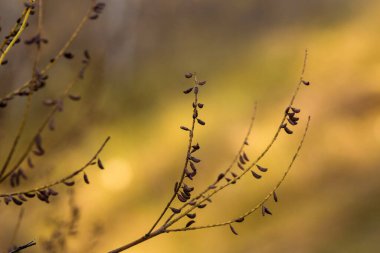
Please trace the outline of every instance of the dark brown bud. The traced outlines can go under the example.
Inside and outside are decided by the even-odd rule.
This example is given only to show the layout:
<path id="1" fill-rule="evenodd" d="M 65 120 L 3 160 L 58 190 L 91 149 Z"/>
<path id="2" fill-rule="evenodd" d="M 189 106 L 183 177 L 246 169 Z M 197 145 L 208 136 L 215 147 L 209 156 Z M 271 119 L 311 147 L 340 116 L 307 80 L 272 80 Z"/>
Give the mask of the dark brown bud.
<path id="1" fill-rule="evenodd" d="M 189 88 L 183 91 L 184 94 L 189 94 L 193 89 L 193 87 L 192 87 L 190 88 Z"/>
<path id="2" fill-rule="evenodd" d="M 192 220 L 188 222 L 185 227 L 187 228 L 191 226 L 191 225 L 195 223 L 195 222 L 196 221 Z"/>
<path id="3" fill-rule="evenodd" d="M 205 122 L 202 120 L 198 118 L 197 121 L 200 125 L 205 125 Z"/>
<path id="4" fill-rule="evenodd" d="M 255 177 L 256 179 L 260 179 L 262 176 L 253 171 L 251 171 L 251 172 L 254 178 Z"/>
<path id="5" fill-rule="evenodd" d="M 255 166 L 262 172 L 267 172 L 268 169 L 258 165 Z"/>
<path id="6" fill-rule="evenodd" d="M 181 211 L 182 210 L 172 207 L 170 207 L 171 211 L 176 214 L 180 213 Z"/>
<path id="7" fill-rule="evenodd" d="M 232 231 L 233 234 L 238 235 L 238 234 L 231 224 L 229 226 L 231 231 Z"/>

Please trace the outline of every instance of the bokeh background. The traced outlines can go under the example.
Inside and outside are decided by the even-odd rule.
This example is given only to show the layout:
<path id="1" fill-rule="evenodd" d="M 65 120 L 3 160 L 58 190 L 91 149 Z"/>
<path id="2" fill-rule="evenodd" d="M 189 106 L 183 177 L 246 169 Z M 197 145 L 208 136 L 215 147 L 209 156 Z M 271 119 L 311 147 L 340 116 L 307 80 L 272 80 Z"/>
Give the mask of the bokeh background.
<path id="1" fill-rule="evenodd" d="M 64 252 L 105 252 L 144 235 L 164 206 L 180 173 L 186 151 L 187 137 L 178 127 L 191 122 L 191 98 L 181 93 L 192 84 L 182 76 L 185 72 L 194 71 L 208 84 L 201 90 L 200 99 L 206 104 L 200 115 L 207 125 L 198 129 L 196 139 L 202 147 L 198 155 L 203 160 L 194 183 L 198 191 L 206 187 L 233 158 L 241 143 L 248 126 L 254 102 L 258 101 L 258 111 L 249 151 L 250 158 L 256 157 L 272 138 L 300 75 L 305 49 L 309 50 L 305 79 L 311 82 L 310 87 L 303 87 L 295 105 L 301 108 L 301 123 L 290 137 L 283 133 L 263 162 L 271 170 L 259 183 L 249 176 L 214 199 L 214 204 L 198 213 L 197 225 L 228 220 L 255 206 L 281 177 L 296 148 L 308 115 L 312 116 L 311 127 L 300 156 L 289 176 L 278 192 L 279 204 L 267 203 L 274 217 L 263 217 L 258 212 L 235 227 L 240 236 L 233 235 L 228 227 L 163 235 L 133 248 L 129 252 L 140 253 L 167 252 L 270 253 L 281 252 L 378 252 L 380 228 L 379 144 L 380 140 L 380 36 L 379 1 L 340 0 L 278 1 L 248 0 L 229 1 L 205 0 L 170 1 L 128 0 L 108 0 L 106 9 L 99 19 L 88 23 L 70 49 L 76 57 L 71 61 L 63 59 L 49 73 L 48 86 L 33 97 L 32 115 L 15 156 L 20 154 L 48 110 L 40 104 L 43 99 L 57 96 L 78 71 L 83 49 L 89 49 L 93 61 L 84 81 L 74 87 L 73 93 L 83 96 L 80 102 L 66 102 L 64 111 L 56 117 L 57 131 L 44 133 L 43 138 L 47 153 L 42 159 L 35 159 L 36 169 L 27 171 L 29 180 L 19 188 L 25 190 L 61 177 L 88 161 L 108 134 L 113 138 L 101 155 L 106 171 L 89 170 L 90 186 L 78 182 L 73 193 L 67 193 L 67 187 L 56 187 L 61 194 L 48 205 L 36 200 L 24 204 L 24 217 L 13 243 L 20 245 L 34 239 L 39 244 L 24 252 L 48 252 L 41 246 L 70 220 L 72 205 L 80 209 L 75 235 L 66 236 Z M 44 0 L 44 32 L 50 43 L 43 48 L 40 66 L 44 66 L 70 36 L 90 5 L 90 1 L 72 1 Z M 9 64 L 0 68 L 1 97 L 30 78 L 34 53 L 33 49 L 20 44 L 9 53 Z M 25 101 L 18 98 L 0 112 L 0 161 L 4 161 L 20 121 Z M 3 253 L 10 246 L 20 209 L 14 205 L 5 206 L 3 200 L 0 204 L 0 246 Z M 0 1 L 1 37 L 5 35 L 22 11 L 23 1 Z M 29 38 L 35 34 L 37 17 L 33 17 L 23 39 Z M 14 192 L 6 183 L 0 185 L 1 193 Z"/>

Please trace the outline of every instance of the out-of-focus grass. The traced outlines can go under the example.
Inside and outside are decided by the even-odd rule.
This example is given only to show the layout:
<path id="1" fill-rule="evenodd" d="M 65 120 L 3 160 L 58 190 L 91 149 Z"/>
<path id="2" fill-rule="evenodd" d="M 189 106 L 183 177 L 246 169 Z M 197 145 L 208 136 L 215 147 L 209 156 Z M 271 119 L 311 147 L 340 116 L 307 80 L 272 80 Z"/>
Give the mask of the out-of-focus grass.
<path id="1" fill-rule="evenodd" d="M 310 49 L 306 77 L 313 85 L 302 90 L 295 104 L 302 108 L 302 123 L 308 114 L 312 115 L 311 129 L 299 158 L 289 177 L 278 193 L 280 200 L 278 205 L 270 205 L 274 217 L 262 217 L 257 213 L 237 227 L 239 237 L 233 236 L 227 227 L 179 234 L 163 235 L 134 248 L 130 252 L 371 252 L 380 250 L 376 240 L 380 228 L 378 196 L 379 192 L 378 179 L 380 128 L 379 107 L 380 67 L 378 1 L 287 1 L 283 3 L 270 3 L 259 1 L 222 2 L 218 1 L 157 2 L 145 1 L 122 2 L 109 0 L 105 16 L 81 38 L 76 46 L 89 48 L 97 61 L 86 81 L 77 90 L 84 92 L 81 104 L 70 104 L 58 121 L 58 135 L 49 134 L 50 158 L 33 179 L 44 174 L 42 170 L 52 171 L 42 181 L 49 181 L 86 162 L 104 138 L 111 134 L 112 140 L 102 156 L 107 169 L 103 172 L 89 172 L 91 185 L 78 187 L 76 197 L 82 213 L 78 235 L 70 241 L 70 252 L 84 252 L 80 245 L 91 236 L 90 229 L 94 223 L 101 223 L 105 230 L 94 252 L 103 252 L 144 234 L 165 204 L 179 175 L 185 153 L 186 136 L 178 127 L 191 121 L 191 100 L 180 92 L 190 84 L 182 75 L 188 71 L 197 71 L 202 79 L 209 80 L 199 96 L 206 106 L 201 114 L 207 125 L 198 131 L 197 138 L 202 148 L 199 155 L 203 162 L 196 183 L 197 189 L 207 185 L 233 157 L 247 128 L 254 101 L 258 101 L 259 108 L 252 141 L 251 156 L 257 155 L 270 139 L 298 80 L 305 48 Z M 303 123 L 292 137 L 283 135 L 264 162 L 271 168 L 268 176 L 259 184 L 248 178 L 229 192 L 215 198 L 215 206 L 200 212 L 199 224 L 222 221 L 238 215 L 256 204 L 280 177 L 293 153 L 302 130 Z M 49 234 L 53 227 L 45 217 L 62 220 L 68 214 L 66 197 L 59 197 L 49 206 L 34 202 L 25 204 L 27 210 L 20 234 L 20 240 L 38 239 Z M 68 20 L 53 3 L 48 3 L 47 31 L 58 37 L 54 44 L 65 38 L 53 27 L 57 19 Z M 0 206 L 2 227 L 11 228 L 17 216 L 17 208 Z M 53 93 L 63 82 L 61 76 L 70 66 L 55 70 L 57 86 L 52 83 L 48 90 Z M 15 113 L 3 116 L 1 124 L 8 128 L 17 122 Z M 2 140 L 10 140 L 12 135 L 2 127 L 0 131 Z M 35 127 L 43 112 L 36 106 L 38 112 L 30 124 Z M 10 237 L 1 231 L 0 244 L 7 243 Z M 69 22 L 61 33 L 70 33 Z M 79 7 L 69 15 L 81 15 Z M 77 3 L 58 3 L 67 8 Z M 9 109 L 18 112 L 21 103 Z M 2 157 L 6 148 L 1 144 Z M 29 252 L 41 252 L 36 247 Z"/>

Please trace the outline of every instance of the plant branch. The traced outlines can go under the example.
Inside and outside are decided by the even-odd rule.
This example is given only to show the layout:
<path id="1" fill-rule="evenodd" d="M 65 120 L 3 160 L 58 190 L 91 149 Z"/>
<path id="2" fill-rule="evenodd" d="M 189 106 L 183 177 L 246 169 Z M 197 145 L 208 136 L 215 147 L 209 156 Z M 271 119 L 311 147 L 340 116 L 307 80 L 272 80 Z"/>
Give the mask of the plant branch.
<path id="1" fill-rule="evenodd" d="M 309 128 L 310 119 L 309 115 L 308 119 L 303 135 L 295 153 L 288 167 L 281 178 L 277 183 L 273 189 L 269 192 L 263 200 L 259 202 L 256 206 L 237 218 L 225 222 L 212 224 L 201 226 L 197 226 L 184 228 L 172 229 L 166 229 L 165 231 L 166 233 L 173 232 L 177 232 L 193 230 L 205 229 L 210 228 L 224 226 L 232 224 L 238 222 L 237 220 L 241 220 L 258 210 L 269 198 L 273 196 L 274 193 L 280 186 L 282 184 L 289 173 L 296 159 L 299 155 L 299 153 L 302 147 L 307 133 Z"/>
<path id="2" fill-rule="evenodd" d="M 149 235 L 154 229 L 161 220 L 174 200 L 182 184 L 185 177 L 185 171 L 188 166 L 189 162 L 189 157 L 191 154 L 191 150 L 193 141 L 195 126 L 196 121 L 196 117 L 193 117 L 190 131 L 189 132 L 189 138 L 187 150 L 184 165 L 181 176 L 176 188 L 175 189 L 173 194 L 163 210 L 159 217 L 155 222 L 147 234 Z M 194 92 L 194 101 L 192 105 L 197 105 L 198 101 L 198 92 Z M 198 76 L 194 75 L 194 88 L 192 89 L 198 89 L 198 82 L 197 77 Z M 193 115 L 197 114 L 197 107 L 193 106 Z"/>
<path id="3" fill-rule="evenodd" d="M 24 30 L 26 26 L 28 20 L 30 16 L 31 10 L 32 12 L 32 7 L 28 6 L 27 6 L 25 10 L 25 14 L 21 25 L 16 34 L 12 39 L 8 46 L 1 55 L 0 58 L 0 63 L 2 63 L 5 58 L 5 57 L 9 52 L 16 42 Z M 30 0 L 30 4 L 34 4 L 35 0 Z"/>
<path id="4" fill-rule="evenodd" d="M 63 184 L 70 179 L 74 178 L 77 175 L 85 170 L 85 169 L 94 164 L 95 161 L 104 148 L 107 143 L 110 139 L 110 137 L 107 137 L 106 139 L 97 151 L 89 161 L 84 165 L 70 174 L 52 183 L 39 187 L 26 191 L 10 193 L 8 194 L 0 194 L 0 197 L 5 197 L 16 196 L 21 194 L 37 192 L 43 190 L 50 188 L 59 184 Z"/>

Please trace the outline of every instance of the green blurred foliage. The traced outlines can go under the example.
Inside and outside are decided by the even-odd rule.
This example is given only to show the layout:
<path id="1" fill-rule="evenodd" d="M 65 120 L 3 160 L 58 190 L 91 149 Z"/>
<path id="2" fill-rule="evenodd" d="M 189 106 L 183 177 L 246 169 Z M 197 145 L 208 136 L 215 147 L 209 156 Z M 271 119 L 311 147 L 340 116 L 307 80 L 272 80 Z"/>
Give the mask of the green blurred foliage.
<path id="1" fill-rule="evenodd" d="M 376 252 L 380 249 L 377 238 L 380 233 L 379 175 L 380 109 L 380 66 L 378 1 L 339 0 L 279 1 L 245 0 L 236 1 L 196 0 L 178 1 L 108 0 L 104 15 L 84 28 L 71 50 L 77 56 L 73 62 L 63 61 L 50 71 L 48 86 L 33 98 L 33 113 L 21 144 L 26 144 L 47 111 L 39 101 L 59 93 L 78 71 L 82 49 L 89 49 L 93 62 L 84 81 L 74 88 L 74 92 L 83 95 L 80 103 L 67 103 L 65 110 L 57 119 L 57 132 L 43 135 L 48 152 L 44 160 L 36 161 L 41 167 L 30 173 L 30 181 L 25 188 L 52 181 L 87 162 L 107 135 L 113 138 L 102 155 L 107 170 L 88 172 L 92 184 L 76 186 L 75 197 L 81 213 L 77 234 L 69 238 L 67 252 L 104 252 L 139 237 L 146 232 L 164 206 L 180 173 L 186 149 L 187 137 L 178 127 L 191 121 L 191 99 L 181 92 L 191 84 L 182 75 L 189 71 L 195 71 L 208 82 L 199 95 L 205 106 L 200 116 L 207 122 L 195 135 L 202 148 L 199 155 L 202 160 L 200 172 L 194 183 L 198 191 L 208 185 L 235 155 L 248 126 L 254 102 L 258 101 L 258 112 L 251 142 L 250 157 L 256 156 L 271 139 L 299 78 L 305 47 L 310 51 L 305 76 L 312 86 L 302 89 L 295 105 L 302 108 L 301 123 L 293 136 L 282 136 L 264 161 L 270 169 L 268 176 L 258 183 L 247 177 L 238 185 L 214 199 L 215 205 L 199 213 L 198 225 L 228 220 L 255 206 L 280 178 L 292 156 L 308 114 L 312 116 L 311 128 L 294 169 L 278 193 L 280 200 L 279 205 L 269 204 L 274 216 L 262 218 L 258 212 L 236 228 L 240 236 L 232 235 L 227 227 L 161 236 L 133 248 L 129 252 L 216 252 L 220 253 L 277 252 Z M 90 1 L 45 1 L 44 30 L 50 42 L 44 49 L 41 64 L 45 64 L 64 43 L 86 11 Z M 25 216 L 17 239 L 19 243 L 47 238 L 56 227 L 56 222 L 69 219 L 68 197 L 64 188 L 60 187 L 60 196 L 49 205 L 32 201 L 25 204 Z M 9 66 L 0 69 L 2 95 L 17 87 L 30 77 L 34 51 L 20 44 L 11 53 Z M 0 111 L 0 161 L 4 160 L 21 118 L 24 101 L 17 98 L 5 111 Z M 0 203 L 0 246 L 8 245 L 16 222 L 19 208 Z M 22 1 L 1 1 L 0 6 L 0 22 L 3 36 L 22 10 Z M 35 16 L 23 38 L 33 36 L 36 22 Z M 102 234 L 94 235 L 94 227 L 101 227 Z M 27 252 L 43 252 L 38 245 Z M 11 188 L 1 185 L 1 192 L 10 192 Z"/>

